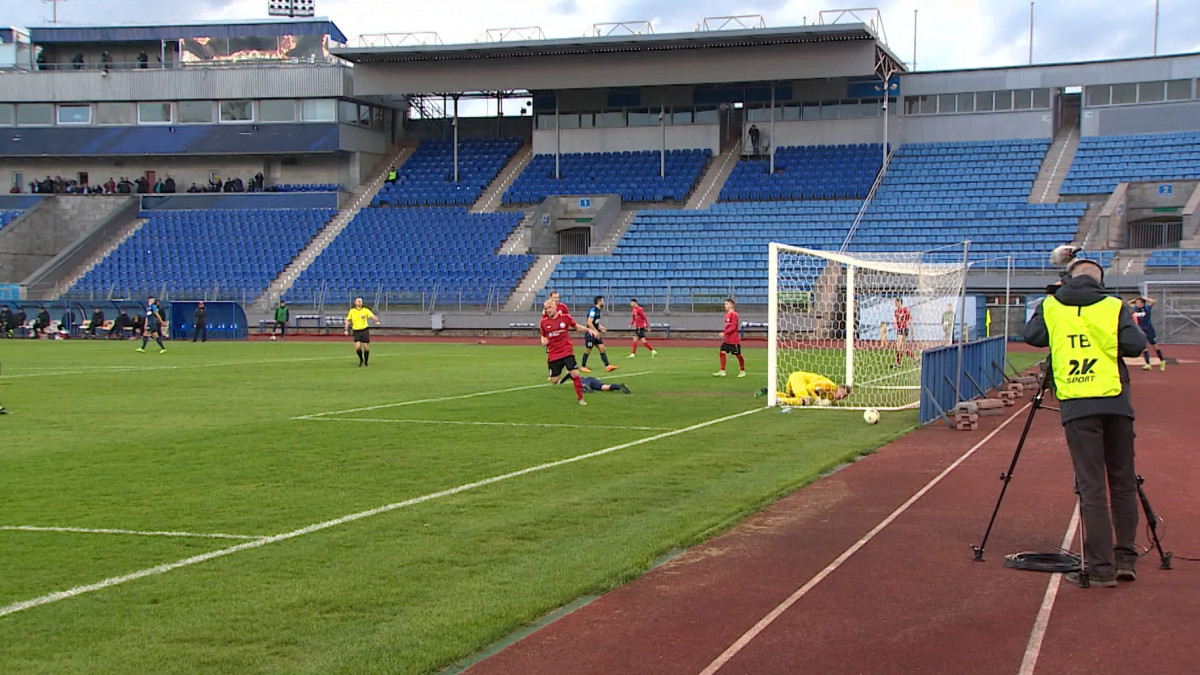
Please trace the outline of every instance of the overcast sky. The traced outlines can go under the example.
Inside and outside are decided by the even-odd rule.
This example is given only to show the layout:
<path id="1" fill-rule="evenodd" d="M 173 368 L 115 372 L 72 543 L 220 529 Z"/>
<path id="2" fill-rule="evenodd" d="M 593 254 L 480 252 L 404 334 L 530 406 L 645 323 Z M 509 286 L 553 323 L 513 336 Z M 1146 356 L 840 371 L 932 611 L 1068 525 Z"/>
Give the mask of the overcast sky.
<path id="1" fill-rule="evenodd" d="M 474 42 L 489 28 L 538 26 L 548 38 L 582 36 L 598 22 L 650 21 L 656 33 L 691 31 L 704 16 L 761 15 L 769 28 L 818 22 L 819 13 L 831 6 L 809 0 L 515 0 L 316 0 L 317 14 L 331 18 L 352 41 L 360 34 L 436 31 L 445 43 Z M 1003 66 L 1028 62 L 1029 3 L 1024 0 L 887 0 L 879 2 L 888 44 L 911 67 L 914 42 L 914 9 L 918 9 L 916 70 Z M 1034 63 L 1051 63 L 1149 55 L 1153 49 L 1154 0 L 1039 0 L 1034 7 Z M 60 24 L 99 25 L 266 18 L 267 0 L 165 0 L 155 3 L 118 0 L 59 0 L 58 16 Z M 1200 12 L 1195 11 L 1195 0 L 1160 0 L 1159 54 L 1200 51 Z M 36 0 L 4 0 L 0 20 L 17 28 L 49 24 L 52 6 Z M 871 5 L 855 0 L 847 5 Z"/>

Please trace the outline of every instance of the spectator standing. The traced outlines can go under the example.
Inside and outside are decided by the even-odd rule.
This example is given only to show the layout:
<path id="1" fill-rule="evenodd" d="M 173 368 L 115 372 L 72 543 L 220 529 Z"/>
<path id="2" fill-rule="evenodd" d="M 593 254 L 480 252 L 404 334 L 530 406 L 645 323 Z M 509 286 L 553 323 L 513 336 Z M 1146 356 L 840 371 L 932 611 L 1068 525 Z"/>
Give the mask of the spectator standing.
<path id="1" fill-rule="evenodd" d="M 200 301 L 197 306 L 194 312 L 194 327 L 192 342 L 195 343 L 199 338 L 202 343 L 207 341 L 207 323 L 205 302 Z"/>
<path id="2" fill-rule="evenodd" d="M 748 132 L 749 138 L 751 142 L 753 155 L 759 155 L 761 146 L 761 135 L 759 130 L 756 125 L 752 124 Z"/>

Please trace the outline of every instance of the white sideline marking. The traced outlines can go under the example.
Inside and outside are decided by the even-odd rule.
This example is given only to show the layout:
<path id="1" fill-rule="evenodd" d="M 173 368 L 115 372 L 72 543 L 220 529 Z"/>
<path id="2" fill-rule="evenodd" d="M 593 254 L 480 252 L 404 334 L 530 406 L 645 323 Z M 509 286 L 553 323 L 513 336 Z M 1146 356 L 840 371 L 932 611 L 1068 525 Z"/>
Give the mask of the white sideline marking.
<path id="1" fill-rule="evenodd" d="M 358 412 L 362 412 L 421 404 L 454 400 L 459 400 L 511 392 L 553 386 L 557 386 L 553 383 L 544 382 L 536 384 L 466 394 L 446 396 L 397 402 L 342 410 L 321 412 L 292 417 L 291 420 L 311 420 L 319 418 Z M 642 371 L 620 375 L 624 378 L 634 377 L 652 373 L 652 371 Z"/>
<path id="2" fill-rule="evenodd" d="M 468 491 L 514 478 L 597 457 L 628 448 L 701 429 L 762 411 L 767 408 L 756 408 L 741 412 L 567 458 L 533 466 L 402 501 L 351 514 L 284 533 L 260 538 L 233 546 L 140 570 L 127 574 L 108 578 L 91 584 L 83 585 L 0 607 L 0 617 L 147 577 L 166 573 L 181 568 L 236 553 L 295 538 L 361 519 Z"/>
<path id="3" fill-rule="evenodd" d="M 935 486 L 946 476 L 977 451 L 1029 407 L 1031 403 L 1026 403 L 996 428 L 958 458 L 885 518 L 871 530 L 765 616 L 741 636 L 737 640 L 702 671 L 700 675 L 713 675 L 779 617 L 813 588 L 826 578 Z"/>
<path id="4" fill-rule="evenodd" d="M 1022 663 L 1018 675 L 1032 675 L 1037 663 L 1051 613 L 1063 576 L 1062 574 L 1052 574 L 1028 641 Z M 1080 512 L 1077 507 L 1073 512 L 1072 517 L 1060 548 L 1068 551 L 1080 522 Z"/>
<path id="5" fill-rule="evenodd" d="M 330 422 L 356 422 L 379 423 L 414 424 L 467 425 L 521 427 L 568 428 L 573 429 L 582 428 L 593 429 L 667 431 L 670 427 L 634 426 L 582 425 L 559 423 L 529 423 L 482 421 L 407 419 L 327 417 L 321 418 L 305 417 L 300 419 L 307 421 Z"/>
<path id="6" fill-rule="evenodd" d="M 0 531 L 49 532 L 95 534 L 110 534 L 196 538 L 214 538 L 256 540 L 263 537 L 258 535 L 245 535 L 218 533 L 202 533 L 167 531 L 142 531 L 108 528 L 49 527 L 37 526 L 18 525 L 16 526 L 0 526 Z"/>
<path id="7" fill-rule="evenodd" d="M 105 374 L 105 371 L 122 374 L 130 372 L 187 369 L 199 369 L 203 368 L 246 365 L 250 366 L 263 364 L 342 360 L 346 357 L 306 357 L 293 359 L 266 359 L 258 361 L 237 361 L 151 366 L 118 365 L 110 366 L 82 366 L 74 370 L 58 370 L 43 372 L 18 373 L 2 377 L 8 379 L 65 375 L 76 375 Z"/>

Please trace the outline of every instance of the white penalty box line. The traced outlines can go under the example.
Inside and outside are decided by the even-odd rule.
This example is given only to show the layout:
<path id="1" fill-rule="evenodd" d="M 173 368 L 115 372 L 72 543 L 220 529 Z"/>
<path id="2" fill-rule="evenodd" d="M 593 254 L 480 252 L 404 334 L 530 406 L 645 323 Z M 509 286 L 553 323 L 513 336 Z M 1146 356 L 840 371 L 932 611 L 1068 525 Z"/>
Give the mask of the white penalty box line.
<path id="1" fill-rule="evenodd" d="M 219 533 L 201 533 L 178 531 L 146 531 L 112 528 L 90 528 L 22 525 L 0 526 L 0 531 L 56 533 L 101 534 L 158 537 L 236 539 L 243 540 L 257 540 L 265 537 L 262 535 L 250 535 Z"/>
<path id="2" fill-rule="evenodd" d="M 519 477 L 602 456 L 632 447 L 687 433 L 744 417 L 766 409 L 761 407 L 747 410 L 590 452 L 532 466 L 439 491 L 306 526 L 292 531 L 247 541 L 236 545 L 98 581 L 0 607 L 1 617 L 141 579 L 161 574 L 236 553 L 296 538 L 355 521 L 466 492 Z"/>

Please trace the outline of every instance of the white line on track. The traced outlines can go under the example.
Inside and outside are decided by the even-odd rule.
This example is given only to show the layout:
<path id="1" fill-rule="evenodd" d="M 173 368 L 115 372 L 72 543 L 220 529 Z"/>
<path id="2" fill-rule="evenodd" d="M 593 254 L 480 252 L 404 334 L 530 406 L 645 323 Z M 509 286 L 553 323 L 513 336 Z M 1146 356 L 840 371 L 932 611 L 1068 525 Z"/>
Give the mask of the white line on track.
<path id="1" fill-rule="evenodd" d="M 355 422 L 378 423 L 449 425 L 522 427 L 558 428 L 579 429 L 579 428 L 594 429 L 657 431 L 669 430 L 669 427 L 640 426 L 615 426 L 584 424 L 580 425 L 560 423 L 528 423 L 484 421 L 409 419 L 334 417 L 303 417 L 298 419 L 307 421 L 328 422 Z"/>
<path id="2" fill-rule="evenodd" d="M 256 540 L 264 537 L 258 535 L 246 535 L 219 533 L 201 533 L 170 531 L 141 531 L 124 529 L 102 528 L 53 527 L 18 525 L 16 526 L 0 526 L 0 531 L 46 532 L 65 533 L 104 534 L 196 538 L 210 538 Z"/>
<path id="3" fill-rule="evenodd" d="M 1019 671 L 1019 675 L 1033 675 L 1048 625 L 1051 613 L 1063 576 L 1059 574 L 1053 574 L 1048 583 L 1041 606 L 1035 620 Z M 1068 528 L 1060 548 L 1065 551 L 1070 549 L 1071 544 L 1080 523 L 1080 512 L 1077 507 L 1073 512 Z"/>
<path id="4" fill-rule="evenodd" d="M 249 550 L 310 534 L 347 523 L 464 492 L 519 477 L 598 457 L 639 445 L 687 433 L 757 413 L 767 408 L 756 408 L 703 422 L 560 460 L 544 463 L 432 493 L 310 525 L 296 530 L 249 541 L 233 546 L 98 581 L 0 607 L 0 617 L 144 578 L 161 574 L 242 551 Z"/>
<path id="5" fill-rule="evenodd" d="M 1019 409 L 1015 411 L 995 429 L 964 453 L 854 544 L 772 610 L 741 636 L 702 671 L 700 675 L 713 675 L 760 634 L 765 629 L 818 584 L 830 575 L 847 560 L 870 541 L 940 482 L 944 478 L 989 441 L 1031 405 L 1027 403 Z"/>
<path id="6" fill-rule="evenodd" d="M 292 420 L 307 420 L 338 415 L 437 402 L 466 399 L 538 388 L 556 386 L 552 383 L 544 382 L 536 384 L 466 394 L 437 397 L 389 403 L 342 410 L 321 412 L 293 417 Z M 653 373 L 651 371 L 641 371 L 639 372 L 622 374 L 621 378 L 629 378 Z"/>

